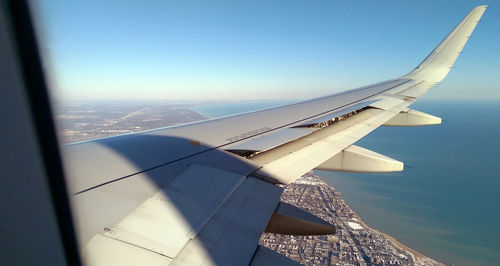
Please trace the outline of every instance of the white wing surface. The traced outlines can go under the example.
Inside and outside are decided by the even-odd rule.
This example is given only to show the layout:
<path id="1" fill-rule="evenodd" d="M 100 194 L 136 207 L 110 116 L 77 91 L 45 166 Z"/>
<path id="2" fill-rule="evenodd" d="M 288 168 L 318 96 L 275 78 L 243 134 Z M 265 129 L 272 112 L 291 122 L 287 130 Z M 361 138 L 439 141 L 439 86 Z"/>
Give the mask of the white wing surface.
<path id="1" fill-rule="evenodd" d="M 133 134 L 96 140 L 67 146 L 64 151 L 65 165 L 72 196 L 72 204 L 77 223 L 79 240 L 86 263 L 102 265 L 161 264 L 258 264 L 268 260 L 274 263 L 291 263 L 285 259 L 257 247 L 262 231 L 296 234 L 317 234 L 332 233 L 336 230 L 315 217 L 300 210 L 280 203 L 282 188 L 279 184 L 288 184 L 312 169 L 320 169 L 336 171 L 375 172 L 402 171 L 403 163 L 352 144 L 381 125 L 394 126 L 414 126 L 439 124 L 442 119 L 408 108 L 414 101 L 446 76 L 485 10 L 487 6 L 478 6 L 471 11 L 416 69 L 404 76 L 356 89 L 295 104 L 255 112 Z"/>

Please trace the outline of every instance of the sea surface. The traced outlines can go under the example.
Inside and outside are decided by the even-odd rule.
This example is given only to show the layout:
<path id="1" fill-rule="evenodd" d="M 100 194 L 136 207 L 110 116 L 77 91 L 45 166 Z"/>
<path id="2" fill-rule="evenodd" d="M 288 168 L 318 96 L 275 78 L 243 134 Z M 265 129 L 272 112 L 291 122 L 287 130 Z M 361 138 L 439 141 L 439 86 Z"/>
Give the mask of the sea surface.
<path id="1" fill-rule="evenodd" d="M 429 100 L 416 102 L 411 108 L 444 118 L 443 125 L 419 127 L 380 127 L 355 144 L 404 162 L 405 170 L 399 173 L 377 174 L 365 174 L 315 171 L 338 190 L 342 192 L 343 197 L 368 225 L 393 236 L 401 242 L 424 254 L 447 264 L 464 265 L 498 265 L 500 258 L 500 101 L 446 101 Z M 286 102 L 249 102 L 241 103 L 202 105 L 192 109 L 210 118 L 250 111 L 279 105 Z"/>

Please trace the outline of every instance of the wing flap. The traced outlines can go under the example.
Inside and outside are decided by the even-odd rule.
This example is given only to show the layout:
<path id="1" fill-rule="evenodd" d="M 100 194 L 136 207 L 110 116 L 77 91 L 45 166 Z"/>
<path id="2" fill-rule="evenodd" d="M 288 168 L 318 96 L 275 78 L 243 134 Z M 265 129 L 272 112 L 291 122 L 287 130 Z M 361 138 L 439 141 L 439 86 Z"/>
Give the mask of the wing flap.
<path id="1" fill-rule="evenodd" d="M 120 254 L 131 254 L 155 265 L 159 263 L 168 264 L 216 264 L 232 262 L 239 264 L 244 264 L 250 261 L 256 248 L 256 244 L 269 219 L 278 204 L 283 189 L 252 177 L 248 177 L 219 169 L 198 165 L 191 165 L 170 184 L 149 198 L 130 214 L 113 226 L 106 227 L 104 231 L 96 235 L 85 245 L 84 250 L 87 261 L 101 265 L 113 264 L 120 260 Z M 230 245 L 237 247 L 233 250 L 227 250 Z"/>
<path id="2" fill-rule="evenodd" d="M 150 250 L 141 248 L 125 242 L 104 236 L 100 234 L 96 234 L 92 239 L 82 250 L 82 256 L 84 259 L 85 265 L 159 265 L 169 265 L 172 261 L 172 259 Z"/>
<path id="3" fill-rule="evenodd" d="M 173 259 L 189 239 L 193 238 L 215 213 L 245 177 L 237 174 L 209 167 L 198 165 L 191 165 L 167 186 L 148 199 L 128 216 L 117 224 L 106 229 L 103 235 L 112 238 L 159 253 Z M 210 189 L 206 189 L 206 184 L 210 184 Z M 165 241 L 165 239 L 171 239 L 176 241 Z M 202 178 L 204 182 L 199 182 Z"/>
<path id="4" fill-rule="evenodd" d="M 353 116 L 325 128 L 314 132 L 307 136 L 262 153 L 250 158 L 254 162 L 262 166 L 258 173 L 275 177 L 281 183 L 288 184 L 307 172 L 315 168 L 351 145 L 364 136 L 389 120 L 405 108 L 413 101 L 409 100 L 405 100 L 388 110 L 372 109 L 368 109 L 358 113 Z"/>
<path id="5" fill-rule="evenodd" d="M 280 197 L 283 189 L 249 176 L 238 188 L 235 192 L 225 203 L 216 214 L 194 239 L 190 240 L 173 262 L 174 265 L 186 264 L 191 265 L 247 265 L 251 260 L 257 248 L 258 241 L 267 224 L 269 219 L 279 203 Z"/>

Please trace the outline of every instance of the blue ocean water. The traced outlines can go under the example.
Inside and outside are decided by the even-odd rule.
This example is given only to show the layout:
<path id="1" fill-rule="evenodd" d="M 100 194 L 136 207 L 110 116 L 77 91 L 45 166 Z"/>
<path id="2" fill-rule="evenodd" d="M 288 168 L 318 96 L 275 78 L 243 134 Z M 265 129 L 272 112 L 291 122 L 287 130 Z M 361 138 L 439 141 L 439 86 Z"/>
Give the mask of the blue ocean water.
<path id="1" fill-rule="evenodd" d="M 355 144 L 405 162 L 405 170 L 399 173 L 377 174 L 364 174 L 317 171 L 317 173 L 341 191 L 344 198 L 349 204 L 362 218 L 370 226 L 393 236 L 403 243 L 426 255 L 448 264 L 465 265 L 497 265 L 500 259 L 500 101 L 424 101 L 413 104 L 412 108 L 444 118 L 443 125 L 411 128 L 381 127 Z M 243 112 L 273 106 L 272 102 L 268 102 L 264 105 L 256 103 L 231 105 L 227 108 L 222 105 L 214 105 L 206 109 L 193 108 L 202 114 L 211 117 Z"/>

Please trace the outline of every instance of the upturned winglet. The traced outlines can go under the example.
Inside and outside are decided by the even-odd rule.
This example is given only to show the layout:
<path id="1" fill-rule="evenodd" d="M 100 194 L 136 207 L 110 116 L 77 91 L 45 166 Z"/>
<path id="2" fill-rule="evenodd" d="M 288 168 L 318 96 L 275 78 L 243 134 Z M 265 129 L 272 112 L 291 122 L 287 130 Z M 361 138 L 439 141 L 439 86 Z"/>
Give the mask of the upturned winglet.
<path id="1" fill-rule="evenodd" d="M 405 78 L 416 79 L 436 82 L 440 82 L 448 73 L 476 26 L 488 6 L 483 4 L 482 6 L 478 6 L 469 12 L 465 17 L 447 36 L 416 68 L 403 77 Z"/>

